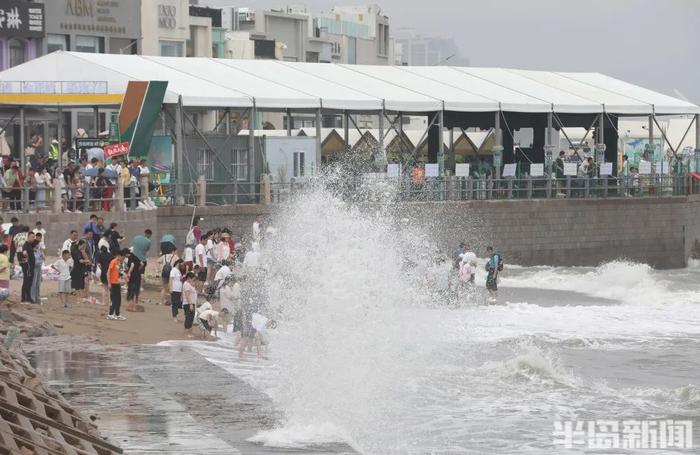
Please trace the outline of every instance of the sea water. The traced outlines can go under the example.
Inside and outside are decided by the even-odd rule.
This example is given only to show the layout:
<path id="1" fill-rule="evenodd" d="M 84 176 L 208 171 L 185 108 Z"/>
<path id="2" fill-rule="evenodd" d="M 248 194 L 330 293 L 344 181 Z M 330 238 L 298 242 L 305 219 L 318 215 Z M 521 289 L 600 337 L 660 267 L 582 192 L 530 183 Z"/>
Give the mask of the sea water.
<path id="1" fill-rule="evenodd" d="M 270 342 L 267 359 L 239 358 L 230 335 L 215 343 L 186 343 L 203 357 L 270 397 L 281 418 L 272 428 L 260 431 L 248 440 L 261 446 L 303 451 L 338 441 L 366 454 L 527 453 L 583 453 L 587 445 L 575 445 L 571 451 L 553 441 L 556 422 L 603 421 L 695 420 L 694 446 L 700 445 L 700 298 L 698 270 L 656 271 L 645 265 L 617 261 L 594 267 L 520 267 L 505 260 L 498 306 L 483 304 L 485 273 L 480 262 L 476 293 L 455 298 L 435 292 L 430 276 L 436 252 L 418 225 L 399 228 L 380 204 L 372 210 L 347 204 L 323 188 L 301 195 L 272 220 L 276 232 L 264 241 L 265 278 L 246 283 L 264 288 L 268 315 L 278 320 L 278 328 L 267 331 Z M 649 449 L 639 453 L 671 453 Z"/>

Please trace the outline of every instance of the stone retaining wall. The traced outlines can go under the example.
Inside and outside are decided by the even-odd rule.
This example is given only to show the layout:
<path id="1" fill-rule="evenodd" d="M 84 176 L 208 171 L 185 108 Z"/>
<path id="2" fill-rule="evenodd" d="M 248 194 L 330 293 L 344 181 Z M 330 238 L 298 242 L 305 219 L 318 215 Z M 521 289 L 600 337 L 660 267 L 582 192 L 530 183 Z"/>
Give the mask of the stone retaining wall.
<path id="1" fill-rule="evenodd" d="M 683 197 L 491 201 L 473 201 L 402 203 L 393 207 L 398 225 L 408 219 L 424 227 L 443 251 L 452 252 L 462 238 L 480 249 L 490 243 L 501 251 L 510 263 L 529 265 L 586 266 L 617 259 L 626 259 L 646 263 L 659 268 L 684 267 L 696 239 L 700 239 L 700 195 Z M 117 221 L 120 231 L 130 238 L 148 228 L 154 231 L 154 255 L 161 235 L 171 232 L 182 244 L 191 223 L 193 207 L 173 207 L 149 211 L 105 214 L 106 222 Z M 239 205 L 196 208 L 197 216 L 203 217 L 202 226 L 206 229 L 216 226 L 227 226 L 233 229 L 235 238 L 249 233 L 256 214 L 272 214 L 275 206 Z M 37 218 L 42 220 L 48 232 L 50 254 L 57 250 L 69 231 L 87 222 L 89 214 L 21 215 L 22 222 L 32 225 Z M 373 205 L 367 205 L 366 210 L 374 210 Z"/>

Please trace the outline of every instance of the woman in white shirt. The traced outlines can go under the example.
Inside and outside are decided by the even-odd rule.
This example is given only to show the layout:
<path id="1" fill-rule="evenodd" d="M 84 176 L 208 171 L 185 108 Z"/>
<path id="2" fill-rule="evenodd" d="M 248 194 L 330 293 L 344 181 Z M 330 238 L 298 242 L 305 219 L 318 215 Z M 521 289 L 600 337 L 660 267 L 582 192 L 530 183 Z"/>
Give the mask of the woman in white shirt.
<path id="1" fill-rule="evenodd" d="M 192 325 L 194 320 L 197 297 L 197 292 L 194 285 L 195 276 L 193 272 L 188 272 L 185 276 L 185 280 L 182 289 L 182 305 L 185 315 L 184 327 L 186 336 L 192 339 Z"/>
<path id="2" fill-rule="evenodd" d="M 47 169 L 43 169 L 42 171 L 35 174 L 36 194 L 36 208 L 39 210 L 46 208 L 46 192 L 47 188 L 51 187 L 52 181 L 51 177 Z"/>
<path id="3" fill-rule="evenodd" d="M 224 332 L 227 333 L 227 327 L 233 317 L 241 308 L 241 286 L 236 277 L 231 274 L 225 281 L 220 290 L 220 296 L 221 310 L 227 309 L 227 315 L 226 319 L 222 321 L 224 328 Z M 234 332 L 236 332 L 236 327 L 234 326 Z"/>
<path id="4" fill-rule="evenodd" d="M 173 264 L 169 276 L 169 286 L 171 303 L 171 310 L 174 322 L 179 322 L 177 318 L 178 314 L 178 310 L 182 307 L 182 289 L 183 291 L 182 272 L 181 268 L 183 262 L 181 259 L 177 259 Z"/>

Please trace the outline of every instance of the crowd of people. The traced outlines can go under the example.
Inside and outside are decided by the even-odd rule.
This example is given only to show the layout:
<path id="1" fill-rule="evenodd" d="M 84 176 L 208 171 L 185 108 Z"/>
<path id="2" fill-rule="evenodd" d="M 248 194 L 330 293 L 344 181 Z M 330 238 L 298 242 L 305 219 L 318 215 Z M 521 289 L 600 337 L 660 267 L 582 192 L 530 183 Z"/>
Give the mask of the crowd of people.
<path id="1" fill-rule="evenodd" d="M 242 242 L 236 242 L 229 228 L 217 228 L 205 232 L 196 219 L 187 234 L 181 254 L 174 235 L 166 234 L 160 238 L 160 253 L 156 264 L 161 286 L 161 303 L 170 306 L 168 317 L 184 326 L 184 337 L 208 339 L 212 333 L 216 337 L 220 329 L 227 333 L 231 327 L 241 356 L 256 347 L 258 356 L 263 356 L 266 344 L 265 330 L 275 324 L 265 316 L 265 300 L 258 286 L 246 286 L 246 280 L 254 281 L 260 266 L 260 244 L 275 231 L 265 227 L 263 218 L 258 216 L 252 226 L 251 248 L 246 252 Z M 122 312 L 122 300 L 125 293 L 126 311 L 139 312 L 146 310 L 140 302 L 153 234 L 149 228 L 127 242 L 116 223 L 106 224 L 103 218 L 91 214 L 87 224 L 71 231 L 56 253 L 57 259 L 50 262 L 46 249 L 46 231 L 38 221 L 33 228 L 21 224 L 17 217 L 12 217 L 8 226 L 0 219 L 0 300 L 8 299 L 11 279 L 21 280 L 20 303 L 27 304 L 42 304 L 42 277 L 47 267 L 57 275 L 58 302 L 65 308 L 84 303 L 109 303 L 108 321 L 125 321 L 126 317 Z M 101 301 L 89 292 L 91 283 L 101 291 Z"/>
<path id="2" fill-rule="evenodd" d="M 34 155 L 28 160 L 26 168 L 22 169 L 20 162 L 8 156 L 4 156 L 0 168 L 0 208 L 4 213 L 13 212 L 44 211 L 52 206 L 56 191 L 60 191 L 63 211 L 79 213 L 91 210 L 100 210 L 109 211 L 114 201 L 115 192 L 119 181 L 123 185 L 126 209 L 152 209 L 153 205 L 147 193 L 141 194 L 143 188 L 149 188 L 150 170 L 145 159 L 133 159 L 129 160 L 117 157 L 109 160 L 103 160 L 96 157 L 89 159 L 85 157 L 77 161 L 66 160 L 67 164 L 63 167 L 59 167 L 56 161 L 48 159 L 42 155 Z"/>

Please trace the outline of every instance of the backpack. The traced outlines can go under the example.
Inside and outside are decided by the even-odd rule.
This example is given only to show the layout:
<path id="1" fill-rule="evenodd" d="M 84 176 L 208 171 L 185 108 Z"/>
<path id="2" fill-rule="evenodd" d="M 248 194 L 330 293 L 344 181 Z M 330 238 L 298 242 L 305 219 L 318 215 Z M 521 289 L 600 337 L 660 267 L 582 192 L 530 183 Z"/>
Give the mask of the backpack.
<path id="1" fill-rule="evenodd" d="M 503 263 L 503 261 L 501 256 L 499 253 L 498 258 L 498 264 L 497 269 L 498 271 L 502 271 L 504 266 Z"/>
<path id="2" fill-rule="evenodd" d="M 173 256 L 171 256 L 170 260 L 163 265 L 161 275 L 162 278 L 168 278 L 170 277 L 170 273 L 172 270 L 172 260 Z"/>
<path id="3" fill-rule="evenodd" d="M 194 228 L 188 232 L 186 237 L 185 244 L 187 246 L 194 246 L 196 243 L 196 238 L 194 232 Z"/>

